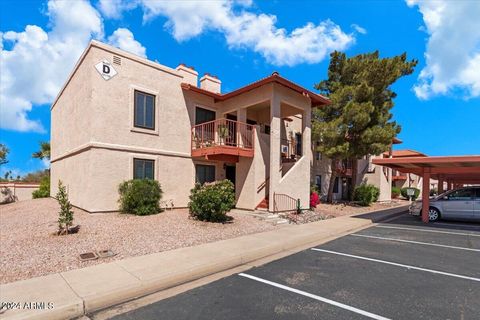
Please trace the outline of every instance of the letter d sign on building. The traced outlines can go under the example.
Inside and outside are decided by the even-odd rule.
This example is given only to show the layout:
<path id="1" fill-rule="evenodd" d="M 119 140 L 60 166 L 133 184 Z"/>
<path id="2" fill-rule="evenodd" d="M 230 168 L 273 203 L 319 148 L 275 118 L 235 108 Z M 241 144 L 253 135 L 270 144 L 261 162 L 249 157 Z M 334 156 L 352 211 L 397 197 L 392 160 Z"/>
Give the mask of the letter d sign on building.
<path id="1" fill-rule="evenodd" d="M 99 73 L 104 79 L 104 80 L 108 80 L 115 76 L 117 73 L 117 72 L 111 64 L 110 62 L 105 59 L 103 61 L 96 64 L 95 67 L 96 69 Z"/>

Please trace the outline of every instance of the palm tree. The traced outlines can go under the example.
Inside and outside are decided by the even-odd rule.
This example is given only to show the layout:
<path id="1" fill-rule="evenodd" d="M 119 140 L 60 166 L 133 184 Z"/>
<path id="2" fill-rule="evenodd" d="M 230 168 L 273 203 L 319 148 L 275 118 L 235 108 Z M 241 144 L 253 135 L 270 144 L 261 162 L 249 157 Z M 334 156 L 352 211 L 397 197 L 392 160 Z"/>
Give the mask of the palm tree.
<path id="1" fill-rule="evenodd" d="M 45 159 L 50 160 L 50 142 L 46 141 L 42 141 L 44 142 L 40 142 L 40 150 L 33 153 L 32 156 L 33 158 L 37 158 L 41 160 Z"/>
<path id="2" fill-rule="evenodd" d="M 0 144 L 0 165 L 2 165 L 8 163 L 7 156 L 9 152 L 9 150 L 7 146 L 3 144 Z"/>

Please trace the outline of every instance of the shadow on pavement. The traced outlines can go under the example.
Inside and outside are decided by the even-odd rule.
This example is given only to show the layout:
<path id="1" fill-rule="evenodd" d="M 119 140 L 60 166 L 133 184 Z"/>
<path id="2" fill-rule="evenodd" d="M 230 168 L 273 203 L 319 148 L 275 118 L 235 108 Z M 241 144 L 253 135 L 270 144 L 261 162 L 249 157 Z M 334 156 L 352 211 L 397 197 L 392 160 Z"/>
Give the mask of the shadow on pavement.
<path id="1" fill-rule="evenodd" d="M 472 231 L 476 231 L 480 232 L 480 224 L 476 222 L 460 221 L 453 221 L 441 220 L 437 222 L 429 223 L 427 224 L 422 222 L 420 217 L 411 215 L 407 213 L 404 213 L 396 218 L 381 222 L 384 225 L 398 226 L 411 227 L 417 227 L 428 228 L 457 230 Z"/>

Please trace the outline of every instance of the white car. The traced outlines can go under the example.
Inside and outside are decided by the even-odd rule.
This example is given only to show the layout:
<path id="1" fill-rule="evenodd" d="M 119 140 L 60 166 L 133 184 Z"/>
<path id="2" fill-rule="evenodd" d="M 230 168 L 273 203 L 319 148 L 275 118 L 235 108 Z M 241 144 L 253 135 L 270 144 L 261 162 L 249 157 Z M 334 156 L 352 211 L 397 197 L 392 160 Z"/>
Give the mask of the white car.
<path id="1" fill-rule="evenodd" d="M 448 191 L 439 195 L 434 198 L 430 199 L 430 204 L 428 216 L 430 221 L 436 221 L 440 219 L 452 220 L 476 221 L 480 222 L 480 186 L 473 186 L 471 187 L 464 187 Z M 413 215 L 421 216 L 422 206 L 422 201 L 419 200 L 412 203 L 409 208 L 409 213 Z"/>

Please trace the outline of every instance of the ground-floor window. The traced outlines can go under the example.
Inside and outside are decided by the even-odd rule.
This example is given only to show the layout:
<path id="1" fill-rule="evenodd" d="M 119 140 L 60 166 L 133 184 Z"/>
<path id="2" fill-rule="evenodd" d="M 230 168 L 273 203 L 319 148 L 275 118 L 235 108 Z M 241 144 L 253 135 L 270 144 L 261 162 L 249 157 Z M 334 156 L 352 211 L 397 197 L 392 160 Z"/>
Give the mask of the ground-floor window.
<path id="1" fill-rule="evenodd" d="M 336 177 L 334 181 L 333 192 L 334 193 L 339 193 L 339 177 Z"/>
<path id="2" fill-rule="evenodd" d="M 135 158 L 134 161 L 134 167 L 133 178 L 136 179 L 154 179 L 154 160 L 143 159 L 139 159 Z"/>
<path id="3" fill-rule="evenodd" d="M 215 166 L 211 165 L 204 165 L 198 164 L 195 166 L 196 170 L 196 183 L 204 184 L 206 182 L 211 182 L 215 181 Z"/>
<path id="4" fill-rule="evenodd" d="M 321 175 L 316 175 L 316 178 L 315 183 L 317 187 L 319 192 L 321 192 L 321 177 L 322 179 Z"/>

